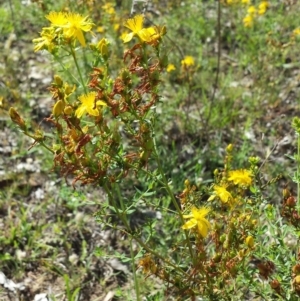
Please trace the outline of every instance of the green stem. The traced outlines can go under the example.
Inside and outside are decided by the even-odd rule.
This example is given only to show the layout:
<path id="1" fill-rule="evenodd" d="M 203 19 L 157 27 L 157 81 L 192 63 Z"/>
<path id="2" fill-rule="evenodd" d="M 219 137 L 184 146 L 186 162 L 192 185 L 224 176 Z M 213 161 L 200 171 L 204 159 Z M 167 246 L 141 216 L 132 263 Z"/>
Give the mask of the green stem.
<path id="1" fill-rule="evenodd" d="M 58 55 L 54 55 L 54 57 L 55 61 L 59 63 L 60 66 L 63 70 L 65 74 L 67 74 L 70 80 L 73 78 L 78 85 L 80 85 L 80 81 L 68 70 L 62 62 L 61 58 Z M 67 50 L 66 51 L 69 53 Z"/>
<path id="2" fill-rule="evenodd" d="M 132 269 L 134 278 L 134 282 L 136 294 L 136 300 L 138 301 L 142 300 L 140 298 L 140 294 L 139 285 L 136 273 L 135 263 L 132 242 L 132 237 L 130 240 L 130 252 L 132 263 Z"/>
<path id="3" fill-rule="evenodd" d="M 154 137 L 152 137 L 153 143 L 154 148 L 153 146 L 154 155 L 158 168 L 159 174 L 161 175 L 163 184 L 164 187 L 171 199 L 173 204 L 177 211 L 179 215 L 182 224 L 184 224 L 184 220 L 182 212 L 172 191 L 163 170 L 158 154 L 156 141 Z M 188 246 L 191 258 L 191 259 L 195 265 L 195 260 L 194 255 L 191 244 L 188 234 L 187 230 L 184 231 L 185 234 L 186 242 Z"/>
<path id="4" fill-rule="evenodd" d="M 189 275 L 180 268 L 155 251 L 153 250 L 138 237 L 132 233 L 132 232 L 126 217 L 120 211 L 111 192 L 111 191 L 107 185 L 106 183 L 103 187 L 108 196 L 110 203 L 114 208 L 118 217 L 120 218 L 126 229 L 126 234 L 130 236 L 133 239 L 143 248 L 149 253 L 160 259 L 168 265 L 172 267 L 177 271 L 183 275 L 184 275 L 189 278 Z M 123 232 L 125 230 L 119 229 Z"/>
<path id="5" fill-rule="evenodd" d="M 106 193 L 107 193 L 109 200 L 110 205 L 112 205 L 113 206 L 115 210 L 117 215 L 120 219 L 129 233 L 131 233 L 131 229 L 126 217 L 121 211 L 120 213 L 119 207 L 118 207 L 111 191 L 107 185 L 106 183 L 103 187 L 104 187 Z"/>
<path id="6" fill-rule="evenodd" d="M 49 151 L 53 154 L 56 153 L 53 150 L 42 141 L 38 141 L 35 136 L 30 134 L 31 133 L 25 132 L 24 133 L 25 135 L 35 140 L 35 143 L 39 144 L 43 147 Z M 35 145 L 34 143 L 33 146 Z"/>
<path id="7" fill-rule="evenodd" d="M 84 93 L 87 94 L 87 89 L 83 79 L 81 71 L 79 67 L 75 52 L 73 47 L 70 43 L 70 46 L 71 54 L 75 63 L 77 71 L 79 75 L 81 84 L 84 90 Z"/>
<path id="8" fill-rule="evenodd" d="M 297 210 L 300 215 L 300 206 L 299 202 L 300 198 L 299 192 L 300 194 L 300 183 L 299 179 L 300 171 L 300 136 L 297 132 L 297 200 L 298 210 Z"/>

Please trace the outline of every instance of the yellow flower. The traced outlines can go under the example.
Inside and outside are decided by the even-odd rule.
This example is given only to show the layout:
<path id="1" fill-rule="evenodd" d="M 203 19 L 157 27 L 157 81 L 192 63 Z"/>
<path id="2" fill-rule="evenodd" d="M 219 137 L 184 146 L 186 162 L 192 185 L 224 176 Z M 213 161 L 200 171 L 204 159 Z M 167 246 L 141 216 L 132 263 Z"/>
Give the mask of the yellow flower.
<path id="1" fill-rule="evenodd" d="M 227 0 L 226 4 L 230 5 L 235 4 L 239 3 L 238 2 L 238 0 Z"/>
<path id="2" fill-rule="evenodd" d="M 232 201 L 233 199 L 231 193 L 227 191 L 226 186 L 222 186 L 214 185 L 214 191 L 215 193 L 220 199 L 223 203 L 230 203 L 228 204 L 232 205 Z"/>
<path id="3" fill-rule="evenodd" d="M 97 32 L 102 33 L 106 32 L 105 31 L 105 28 L 102 26 L 98 26 L 97 28 Z"/>
<path id="4" fill-rule="evenodd" d="M 190 229 L 196 226 L 198 227 L 198 231 L 203 238 L 207 237 L 208 231 L 211 226 L 209 222 L 205 217 L 210 211 L 210 209 L 208 208 L 203 207 L 199 209 L 195 208 L 194 206 L 191 210 L 191 214 L 187 215 L 183 215 L 183 218 L 187 219 L 191 219 L 185 223 L 182 227 L 182 229 Z"/>
<path id="5" fill-rule="evenodd" d="M 109 43 L 107 39 L 105 38 L 103 38 L 97 43 L 96 48 L 98 49 L 102 56 L 107 56 L 108 54 L 108 47 Z"/>
<path id="6" fill-rule="evenodd" d="M 147 28 L 143 28 L 143 25 L 144 19 L 143 15 L 138 15 L 133 18 L 127 20 L 124 26 L 131 30 L 133 32 L 126 34 L 122 34 L 121 38 L 122 38 L 124 43 L 131 41 L 133 37 L 137 35 L 140 39 L 142 41 L 146 42 L 150 42 L 158 39 L 160 37 L 155 29 L 156 28 L 151 27 Z"/>
<path id="7" fill-rule="evenodd" d="M 150 28 L 145 28 L 139 31 L 138 34 L 139 37 L 142 41 L 149 42 L 153 39 L 155 39 L 156 32 L 154 28 L 152 27 L 148 27 Z"/>
<path id="8" fill-rule="evenodd" d="M 64 26 L 67 22 L 66 15 L 64 12 L 50 12 L 46 17 L 52 24 L 52 26 L 56 27 L 60 27 Z"/>
<path id="9" fill-rule="evenodd" d="M 117 23 L 113 25 L 113 29 L 116 31 L 118 31 L 120 27 L 120 24 Z"/>
<path id="10" fill-rule="evenodd" d="M 254 16 L 256 13 L 257 12 L 255 6 L 254 7 L 253 5 L 249 7 L 248 10 L 247 9 L 249 15 Z"/>
<path id="11" fill-rule="evenodd" d="M 261 15 L 265 14 L 266 11 L 269 6 L 269 2 L 267 1 L 263 1 L 259 4 L 258 9 L 258 14 Z"/>
<path id="12" fill-rule="evenodd" d="M 182 66 L 187 66 L 185 67 L 193 66 L 195 64 L 194 59 L 192 56 L 185 56 L 183 60 L 181 62 Z"/>
<path id="13" fill-rule="evenodd" d="M 75 38 L 79 40 L 80 44 L 84 47 L 86 46 L 85 40 L 83 35 L 83 31 L 87 32 L 91 31 L 93 25 L 94 25 L 88 18 L 88 16 L 84 17 L 79 14 L 75 13 L 54 12 L 50 12 L 46 17 L 51 23 L 52 28 L 53 27 L 62 28 L 64 36 L 69 39 L 70 38 Z"/>
<path id="14" fill-rule="evenodd" d="M 236 185 L 250 186 L 252 183 L 252 177 L 251 179 L 252 174 L 249 170 L 243 169 L 239 170 L 229 171 L 228 176 L 228 180 L 234 182 L 235 186 Z"/>
<path id="15" fill-rule="evenodd" d="M 113 3 L 109 2 L 107 3 L 106 4 L 102 6 L 102 9 L 106 11 L 107 13 L 111 15 L 115 14 L 115 10 L 113 6 Z"/>
<path id="16" fill-rule="evenodd" d="M 245 27 L 252 27 L 253 25 L 253 17 L 250 15 L 246 15 L 243 20 L 243 23 Z"/>
<path id="17" fill-rule="evenodd" d="M 125 43 L 129 42 L 134 36 L 139 34 L 143 29 L 143 24 L 144 18 L 142 15 L 138 15 L 133 18 L 127 20 L 124 26 L 131 30 L 133 32 L 126 34 L 122 35 L 122 38 L 124 42 Z"/>
<path id="18" fill-rule="evenodd" d="M 175 68 L 174 64 L 168 64 L 167 68 L 166 69 L 167 72 L 170 72 L 176 70 L 176 66 Z"/>
<path id="19" fill-rule="evenodd" d="M 41 33 L 41 37 L 32 40 L 33 43 L 37 45 L 34 46 L 34 51 L 37 52 L 37 51 L 45 49 L 49 51 L 50 52 L 54 49 L 55 45 L 53 42 L 53 41 L 55 38 L 55 29 L 51 27 L 47 27 L 49 28 L 43 28 L 42 32 Z"/>
<path id="20" fill-rule="evenodd" d="M 87 113 L 93 116 L 99 116 L 99 111 L 97 107 L 98 105 L 106 106 L 106 103 L 100 100 L 95 102 L 96 92 L 91 92 L 86 95 L 81 95 L 79 98 L 82 104 L 78 107 L 75 113 L 75 114 L 77 118 L 81 118 L 83 114 Z"/>
<path id="21" fill-rule="evenodd" d="M 244 4 L 250 4 L 251 2 L 251 0 L 242 0 L 241 3 Z"/>
<path id="22" fill-rule="evenodd" d="M 293 34 L 297 36 L 298 35 L 300 35 L 300 28 L 296 28 L 293 32 Z"/>
<path id="23" fill-rule="evenodd" d="M 84 17 L 79 14 L 75 13 L 68 13 L 66 16 L 67 22 L 63 27 L 63 31 L 65 36 L 68 38 L 77 38 L 81 45 L 84 47 L 86 46 L 85 39 L 82 31 L 87 32 L 91 31 L 93 25 L 94 25 L 88 18 L 88 16 Z"/>

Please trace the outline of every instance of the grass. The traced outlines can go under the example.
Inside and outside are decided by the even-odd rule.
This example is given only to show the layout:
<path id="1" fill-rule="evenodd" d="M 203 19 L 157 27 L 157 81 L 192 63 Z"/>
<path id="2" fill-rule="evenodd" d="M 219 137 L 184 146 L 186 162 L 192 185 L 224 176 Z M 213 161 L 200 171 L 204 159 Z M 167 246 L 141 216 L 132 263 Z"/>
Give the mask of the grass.
<path id="1" fill-rule="evenodd" d="M 162 51 L 177 70 L 162 75 L 161 101 L 157 107 L 156 136 L 163 170 L 177 199 L 187 178 L 197 186 L 197 203 L 205 204 L 209 194 L 206 187 L 214 182 L 214 171 L 223 167 L 227 144 L 233 143 L 237 152 L 231 164 L 236 168 L 247 165 L 249 156 L 258 156 L 266 160 L 261 169 L 261 182 L 266 183 L 282 173 L 282 179 L 262 190 L 258 214 L 268 217 L 257 229 L 257 235 L 261 240 L 254 255 L 276 262 L 277 270 L 276 279 L 281 281 L 283 287 L 288 287 L 292 280 L 290 271 L 296 263 L 297 242 L 299 235 L 280 215 L 283 187 L 287 183 L 295 195 L 296 185 L 290 181 L 296 166 L 286 156 L 295 154 L 296 142 L 290 120 L 299 113 L 298 87 L 299 71 L 298 53 L 299 37 L 293 38 L 293 30 L 300 26 L 298 22 L 299 9 L 296 4 L 272 3 L 266 14 L 256 19 L 252 28 L 243 27 L 243 20 L 248 7 L 240 5 L 220 5 L 220 24 L 218 28 L 218 4 L 214 1 L 153 2 L 153 11 L 146 14 L 149 23 L 165 24 L 168 31 Z M 0 115 L 0 127 L 7 135 L 0 144 L 3 158 L 0 180 L 0 257 L 0 271 L 15 282 L 38 280 L 38 285 L 28 285 L 20 300 L 32 300 L 36 294 L 51 291 L 52 300 L 103 300 L 111 290 L 114 294 L 113 300 L 135 300 L 134 283 L 130 265 L 130 247 L 127 236 L 108 213 L 112 209 L 103 191 L 95 186 L 72 188 L 70 179 L 62 180 L 56 170 L 52 170 L 52 156 L 41 148 L 34 148 L 28 152 L 31 141 L 23 137 L 8 119 L 7 111 L 10 106 L 16 107 L 23 116 L 31 119 L 30 128 L 41 126 L 45 130 L 50 128 L 42 120 L 51 110 L 51 96 L 46 90 L 47 84 L 43 80 L 55 73 L 64 74 L 61 66 L 46 60 L 40 53 L 33 53 L 32 41 L 47 23 L 44 15 L 51 11 L 67 7 L 67 3 L 47 1 L 20 7 L 20 3 L 13 0 L 0 5 L 0 43 L 8 47 L 1 47 L 0 88 L 3 103 Z M 129 218 L 141 236 L 163 256 L 171 256 L 177 262 L 186 255 L 183 244 L 171 247 L 174 236 L 181 236 L 179 222 L 174 216 L 175 209 L 170 198 L 154 179 L 144 174 L 138 177 L 128 177 L 120 186 L 126 204 L 131 204 Z M 111 46 L 111 68 L 116 75 L 120 64 L 124 46 L 119 37 L 123 29 L 122 25 L 129 15 L 131 4 L 126 2 L 116 5 L 117 14 L 114 20 L 102 7 L 105 1 L 86 3 L 80 12 L 91 16 L 98 26 L 105 28 L 104 33 L 97 33 L 98 37 L 108 36 Z M 175 292 L 153 276 L 146 279 L 139 269 L 137 276 L 143 300 L 175 300 Z M 252 299 L 263 286 L 262 300 L 273 300 L 274 292 L 262 280 L 252 292 L 240 291 L 240 298 Z M 92 57 L 86 52 L 82 52 L 82 70 L 90 70 Z M 180 64 L 186 55 L 194 56 L 195 65 L 185 70 Z M 236 282 L 248 284 L 255 272 L 251 269 Z M 134 244 L 133 250 L 137 264 L 143 249 Z M 17 167 L 30 158 L 29 165 L 36 165 L 36 170 L 26 167 L 18 171 Z M 4 288 L 0 293 L 0 300 L 8 300 L 9 293 Z M 45 74 L 31 78 L 40 69 L 46 70 Z M 287 144 L 278 143 L 285 137 L 291 138 Z M 76 3 L 69 2 L 70 10 L 78 7 Z M 296 300 L 292 293 L 283 300 Z M 67 62 L 70 74 L 74 73 L 71 63 Z M 116 258 L 119 262 L 113 266 L 109 260 Z M 7 144 L 12 150 L 3 152 Z M 8 45 L 13 31 L 16 35 Z M 116 30 L 112 27 L 117 24 L 121 26 Z M 98 220 L 93 217 L 98 211 Z"/>

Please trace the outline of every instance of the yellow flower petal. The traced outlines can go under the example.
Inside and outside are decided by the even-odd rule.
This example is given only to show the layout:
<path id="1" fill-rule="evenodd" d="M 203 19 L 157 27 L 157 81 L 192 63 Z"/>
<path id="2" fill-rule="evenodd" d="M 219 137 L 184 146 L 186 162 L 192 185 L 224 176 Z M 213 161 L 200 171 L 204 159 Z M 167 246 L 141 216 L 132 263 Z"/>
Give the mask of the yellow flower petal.
<path id="1" fill-rule="evenodd" d="M 83 115 L 86 112 L 93 116 L 99 116 L 99 111 L 97 107 L 97 105 L 107 106 L 106 105 L 106 103 L 100 100 L 99 100 L 95 102 L 96 94 L 96 92 L 91 92 L 86 95 L 81 95 L 79 98 L 82 104 L 79 106 L 75 112 L 75 114 L 77 118 L 81 118 Z"/>
<path id="2" fill-rule="evenodd" d="M 208 231 L 211 226 L 208 220 L 205 219 L 205 217 L 210 211 L 210 209 L 204 207 L 199 209 L 195 207 L 194 206 L 191 210 L 191 214 L 182 216 L 185 218 L 190 218 L 190 220 L 185 223 L 182 227 L 182 229 L 190 229 L 196 226 L 197 226 L 199 234 L 203 237 L 205 238 L 207 236 L 208 232 Z"/>
<path id="3" fill-rule="evenodd" d="M 222 186 L 215 185 L 214 188 L 215 194 L 220 198 L 222 202 L 227 203 L 231 201 L 232 199 L 232 195 L 227 191 L 226 187 Z"/>
<path id="4" fill-rule="evenodd" d="M 52 27 L 53 26 L 59 27 L 64 25 L 68 22 L 67 21 L 65 13 L 61 12 L 51 12 L 45 17 L 52 23 Z"/>
<path id="5" fill-rule="evenodd" d="M 144 19 L 143 15 L 138 15 L 133 18 L 127 20 L 124 26 L 131 30 L 133 33 L 137 34 L 143 27 L 143 23 Z"/>
<path id="6" fill-rule="evenodd" d="M 198 230 L 201 235 L 201 236 L 205 238 L 207 236 L 209 228 L 210 228 L 210 223 L 206 220 L 205 219 L 202 221 L 197 223 L 198 227 Z"/>
<path id="7" fill-rule="evenodd" d="M 228 176 L 228 180 L 233 182 L 235 185 L 239 185 L 250 186 L 252 183 L 252 177 L 251 179 L 252 174 L 249 170 L 243 169 L 239 170 L 229 171 Z"/>
<path id="8" fill-rule="evenodd" d="M 81 118 L 86 111 L 85 107 L 83 106 L 79 106 L 81 107 L 77 108 L 76 112 L 75 110 L 75 115 L 77 118 Z"/>
<path id="9" fill-rule="evenodd" d="M 176 70 L 176 66 L 175 68 L 174 64 L 168 64 L 167 68 L 166 69 L 167 72 L 170 72 Z"/>
<path id="10" fill-rule="evenodd" d="M 121 39 L 122 39 L 124 43 L 129 43 L 127 42 L 131 41 L 135 34 L 132 32 L 127 34 L 122 34 Z"/>
<path id="11" fill-rule="evenodd" d="M 182 66 L 187 66 L 185 67 L 193 66 L 195 64 L 194 59 L 192 56 L 185 56 L 185 57 L 181 62 Z"/>
<path id="12" fill-rule="evenodd" d="M 189 229 L 195 227 L 197 224 L 197 220 L 195 219 L 191 219 L 185 223 L 182 227 L 182 229 Z"/>
<path id="13" fill-rule="evenodd" d="M 83 47 L 87 46 L 86 45 L 83 33 L 82 31 L 88 32 L 91 31 L 92 27 L 94 24 L 89 20 L 87 16 L 85 17 L 81 16 L 80 14 L 74 13 L 68 13 L 70 14 L 66 14 L 66 18 L 67 22 L 63 27 L 62 25 L 64 34 L 67 38 L 74 38 L 78 39 L 78 40 Z"/>

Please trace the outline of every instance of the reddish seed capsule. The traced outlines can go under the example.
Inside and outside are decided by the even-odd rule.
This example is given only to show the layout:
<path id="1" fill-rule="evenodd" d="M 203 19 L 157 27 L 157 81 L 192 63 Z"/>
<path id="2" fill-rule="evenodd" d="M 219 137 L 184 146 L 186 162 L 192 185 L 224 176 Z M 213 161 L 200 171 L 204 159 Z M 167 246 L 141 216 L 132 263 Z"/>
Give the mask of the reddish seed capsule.
<path id="1" fill-rule="evenodd" d="M 286 201 L 286 206 L 291 207 L 295 207 L 296 203 L 296 201 L 294 197 L 292 196 L 290 196 Z"/>

